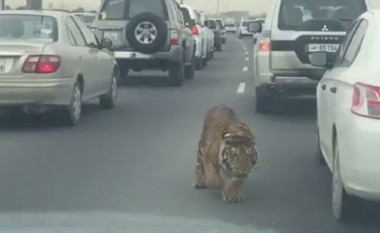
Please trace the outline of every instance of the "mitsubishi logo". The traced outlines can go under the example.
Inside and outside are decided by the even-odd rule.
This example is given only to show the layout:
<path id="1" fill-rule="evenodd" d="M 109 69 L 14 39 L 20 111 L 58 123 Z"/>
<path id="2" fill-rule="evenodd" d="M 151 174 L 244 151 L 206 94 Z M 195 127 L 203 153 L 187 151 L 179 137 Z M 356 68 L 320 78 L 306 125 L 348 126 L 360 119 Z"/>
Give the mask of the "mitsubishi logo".
<path id="1" fill-rule="evenodd" d="M 322 31 L 329 31 L 329 30 L 325 24 L 324 27 L 323 26 Z"/>

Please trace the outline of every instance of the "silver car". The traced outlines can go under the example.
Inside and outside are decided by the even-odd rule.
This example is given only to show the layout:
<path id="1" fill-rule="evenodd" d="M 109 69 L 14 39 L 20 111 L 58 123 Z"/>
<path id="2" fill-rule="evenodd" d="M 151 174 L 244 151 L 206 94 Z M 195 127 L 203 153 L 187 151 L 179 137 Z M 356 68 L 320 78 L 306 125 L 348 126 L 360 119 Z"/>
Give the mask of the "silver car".
<path id="1" fill-rule="evenodd" d="M 82 107 L 82 101 L 86 101 L 96 97 L 100 97 L 100 105 L 107 110 L 113 108 L 116 100 L 118 75 L 118 67 L 113 55 L 108 49 L 113 43 L 109 40 L 103 40 L 101 44 L 84 22 L 77 17 L 65 12 L 53 11 L 6 11 L 0 12 L 0 107 L 4 108 L 11 107 L 21 107 L 27 112 L 43 112 L 47 109 L 57 109 L 62 110 L 62 119 L 69 125 L 76 125 L 80 119 Z"/>

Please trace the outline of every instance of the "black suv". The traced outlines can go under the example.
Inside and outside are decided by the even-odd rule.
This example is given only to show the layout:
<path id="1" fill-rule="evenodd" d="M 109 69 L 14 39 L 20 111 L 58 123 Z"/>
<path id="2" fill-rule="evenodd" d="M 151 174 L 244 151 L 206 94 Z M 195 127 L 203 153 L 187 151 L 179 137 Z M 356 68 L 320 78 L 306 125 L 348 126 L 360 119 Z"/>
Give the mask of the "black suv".
<path id="1" fill-rule="evenodd" d="M 194 76 L 194 61 L 193 57 L 194 43 L 191 31 L 185 24 L 179 5 L 176 1 L 172 0 L 102 0 L 96 19 L 93 25 L 96 29 L 96 33 L 99 38 L 110 38 L 113 42 L 113 49 L 115 57 L 119 64 L 121 77 L 127 77 L 129 70 L 140 71 L 144 69 L 159 69 L 165 71 L 169 71 L 169 77 L 172 85 L 177 86 L 181 86 L 185 78 L 191 80 Z"/>

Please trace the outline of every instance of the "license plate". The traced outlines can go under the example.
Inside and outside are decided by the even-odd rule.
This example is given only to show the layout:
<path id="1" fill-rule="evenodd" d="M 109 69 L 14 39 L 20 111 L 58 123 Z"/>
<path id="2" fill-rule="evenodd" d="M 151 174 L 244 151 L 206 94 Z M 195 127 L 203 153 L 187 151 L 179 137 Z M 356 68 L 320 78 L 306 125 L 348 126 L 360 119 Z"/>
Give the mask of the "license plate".
<path id="1" fill-rule="evenodd" d="M 340 44 L 309 44 L 308 47 L 308 51 L 311 52 L 337 52 L 339 48 Z"/>
<path id="2" fill-rule="evenodd" d="M 113 41 L 117 41 L 118 39 L 118 33 L 116 32 L 105 31 L 104 34 L 104 38 L 109 39 Z"/>
<path id="3" fill-rule="evenodd" d="M 7 71 L 7 65 L 6 67 L 7 63 L 6 65 L 6 59 L 0 59 L 0 73 L 3 73 Z"/>

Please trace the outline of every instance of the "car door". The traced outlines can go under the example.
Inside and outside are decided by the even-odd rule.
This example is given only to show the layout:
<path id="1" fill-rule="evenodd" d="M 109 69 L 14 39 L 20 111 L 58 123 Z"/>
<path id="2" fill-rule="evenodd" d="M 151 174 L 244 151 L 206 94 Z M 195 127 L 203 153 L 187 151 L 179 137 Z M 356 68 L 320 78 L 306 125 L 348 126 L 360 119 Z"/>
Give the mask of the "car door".
<path id="1" fill-rule="evenodd" d="M 90 48 L 87 47 L 85 39 L 82 34 L 80 30 L 75 23 L 72 17 L 68 16 L 65 20 L 66 27 L 68 35 L 72 35 L 73 42 L 70 43 L 75 43 L 75 50 L 73 50 L 73 62 L 76 63 L 76 67 L 78 67 L 79 71 L 83 76 L 85 83 L 83 91 L 83 98 L 85 99 L 90 96 L 96 91 L 93 73 L 92 66 L 91 62 L 89 61 L 90 57 L 89 53 Z"/>
<path id="2" fill-rule="evenodd" d="M 95 95 L 101 94 L 107 91 L 109 87 L 111 81 L 112 73 L 112 65 L 108 54 L 100 48 L 100 45 L 96 37 L 93 32 L 89 29 L 85 23 L 77 17 L 73 17 L 75 22 L 81 31 L 84 38 L 85 38 L 86 44 L 89 49 L 89 62 L 91 62 L 91 67 L 92 71 L 91 72 L 93 75 L 95 83 Z"/>
<path id="3" fill-rule="evenodd" d="M 363 20 L 356 21 L 348 32 L 346 37 L 339 50 L 338 55 L 333 68 L 327 71 L 323 78 L 318 85 L 318 116 L 320 135 L 321 148 L 323 152 L 327 157 L 327 161 L 330 165 L 332 161 L 333 141 L 333 127 L 336 117 L 335 111 L 337 103 L 339 105 L 339 98 L 337 98 L 338 89 L 346 88 L 347 80 L 348 70 L 354 59 L 353 54 L 358 51 L 358 47 L 364 35 L 362 34 L 363 30 L 367 27 L 365 21 L 363 25 Z"/>

